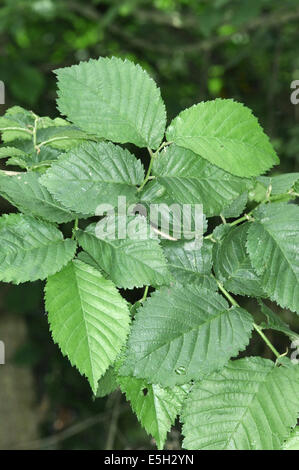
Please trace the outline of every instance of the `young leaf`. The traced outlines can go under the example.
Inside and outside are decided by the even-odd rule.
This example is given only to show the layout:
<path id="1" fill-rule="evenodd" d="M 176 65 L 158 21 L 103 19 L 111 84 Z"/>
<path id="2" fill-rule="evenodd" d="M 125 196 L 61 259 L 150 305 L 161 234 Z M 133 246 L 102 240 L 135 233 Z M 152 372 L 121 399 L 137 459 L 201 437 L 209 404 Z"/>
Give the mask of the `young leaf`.
<path id="1" fill-rule="evenodd" d="M 170 197 L 175 203 L 192 204 L 203 204 L 203 212 L 208 217 L 221 214 L 222 209 L 230 204 L 252 184 L 250 180 L 239 178 L 230 174 L 211 164 L 191 151 L 179 147 L 175 145 L 171 145 L 167 149 L 162 151 L 154 160 L 153 173 L 156 177 L 154 183 L 158 182 L 166 191 L 166 195 Z"/>
<path id="2" fill-rule="evenodd" d="M 195 284 L 209 289 L 218 290 L 217 283 L 211 274 L 212 264 L 212 251 L 213 243 L 206 240 L 200 249 L 191 249 L 190 246 L 193 242 L 181 241 L 176 242 L 170 241 L 164 241 L 162 245 L 164 253 L 168 262 L 169 269 L 174 279 L 178 282 L 183 285 Z"/>
<path id="3" fill-rule="evenodd" d="M 225 299 L 214 291 L 193 285 L 181 287 L 162 288 L 150 297 L 136 315 L 128 342 L 127 357 L 119 373 L 146 379 L 150 382 L 168 386 L 186 383 L 193 379 L 198 379 L 222 367 L 229 359 L 247 346 L 253 326 L 253 320 L 250 314 L 241 308 L 229 308 L 228 304 Z"/>
<path id="4" fill-rule="evenodd" d="M 257 176 L 270 169 L 273 165 L 278 164 L 279 160 L 268 138 L 264 133 L 257 120 L 253 115 L 250 109 L 230 99 L 217 99 L 212 101 L 202 102 L 183 111 L 172 122 L 167 131 L 167 140 L 175 143 L 179 146 L 191 150 L 212 163 L 235 175 L 243 177 Z"/>
<path id="5" fill-rule="evenodd" d="M 235 294 L 257 297 L 267 297 L 262 288 L 260 278 L 255 272 L 251 264 L 249 256 L 246 251 L 246 244 L 247 234 L 249 227 L 249 223 L 244 224 L 227 230 L 221 242 L 214 244 L 213 250 L 214 268 L 217 279 L 222 282 L 225 288 L 229 291 Z"/>
<path id="6" fill-rule="evenodd" d="M 6 143 L 18 138 L 23 139 L 30 139 L 32 138 L 30 134 L 31 132 L 30 127 L 32 128 L 34 124 L 35 119 L 33 113 L 22 108 L 18 106 L 13 106 L 6 111 L 5 115 L 0 117 L 0 131 L 2 134 L 1 139 Z"/>
<path id="7" fill-rule="evenodd" d="M 299 426 L 296 426 L 293 430 L 290 436 L 284 443 L 282 447 L 283 450 L 289 450 L 287 451 L 294 450 L 299 450 Z"/>
<path id="8" fill-rule="evenodd" d="M 49 322 L 54 342 L 58 344 L 63 354 L 68 357 L 72 365 L 76 366 L 81 374 L 85 375 L 88 379 L 94 394 L 96 394 L 98 381 L 108 368 L 115 360 L 126 340 L 128 334 L 130 321 L 128 306 L 111 281 L 104 279 L 99 271 L 79 260 L 73 260 L 62 271 L 48 278 L 45 290 L 45 299 Z"/>
<path id="9" fill-rule="evenodd" d="M 10 147 L 6 146 L 7 147 L 0 147 L 0 158 L 15 157 L 16 157 L 27 155 L 23 151 L 19 149 L 14 147 Z"/>
<path id="10" fill-rule="evenodd" d="M 280 448 L 284 440 L 289 436 L 292 427 L 296 426 L 299 407 L 299 367 L 294 365 L 287 367 L 277 366 L 271 361 L 257 357 L 251 357 L 230 362 L 220 373 L 215 373 L 195 385 L 185 403 L 182 416 L 184 440 L 183 447 L 187 449 L 212 450 L 276 450 Z"/>
<path id="11" fill-rule="evenodd" d="M 115 142 L 122 143 L 130 142 L 140 147 L 148 147 L 156 149 L 159 145 L 163 137 L 166 120 L 166 113 L 160 92 L 155 83 L 141 67 L 127 60 L 123 60 L 113 57 L 112 59 L 104 58 L 82 62 L 78 65 L 57 70 L 59 92 L 58 107 L 61 113 L 67 116 L 70 121 L 85 131 Z"/>
<path id="12" fill-rule="evenodd" d="M 38 173 L 27 172 L 16 175 L 12 175 L 0 174 L 0 194 L 12 204 L 24 213 L 28 213 L 35 216 L 43 218 L 52 222 L 65 223 L 75 219 L 77 215 L 64 208 L 59 202 L 55 200 L 45 187 L 40 184 Z"/>
<path id="13" fill-rule="evenodd" d="M 62 126 L 52 126 L 45 128 L 39 129 L 37 132 L 37 141 L 38 145 L 42 144 L 41 148 L 45 145 L 49 145 L 60 148 L 64 149 L 68 149 L 74 147 L 78 145 L 83 141 L 88 140 L 96 140 L 84 132 L 74 126 L 66 125 Z"/>
<path id="14" fill-rule="evenodd" d="M 2 121 L 9 120 L 14 121 L 12 122 L 16 125 L 27 127 L 28 125 L 32 125 L 34 122 L 34 116 L 32 112 L 27 110 L 20 106 L 12 106 L 6 110 L 5 115 L 0 118 L 0 131 L 2 126 Z"/>
<path id="15" fill-rule="evenodd" d="M 118 196 L 125 196 L 128 203 L 135 201 L 136 187 L 143 181 L 144 171 L 141 162 L 126 150 L 111 143 L 98 143 L 86 142 L 65 154 L 41 177 L 40 181 L 50 192 L 53 196 L 69 209 L 89 215 L 94 215 L 98 206 L 105 203 L 117 206 L 118 202 Z"/>
<path id="16" fill-rule="evenodd" d="M 261 301 L 259 303 L 262 313 L 266 316 L 267 322 L 264 322 L 258 325 L 264 329 L 270 329 L 284 333 L 285 335 L 289 337 L 291 341 L 299 340 L 299 334 L 293 332 L 287 324 L 281 319 L 277 313 L 276 313 Z"/>
<path id="17" fill-rule="evenodd" d="M 27 169 L 34 169 L 39 168 L 46 169 L 54 161 L 61 155 L 61 151 L 50 147 L 42 147 L 38 153 L 33 145 L 32 141 L 26 140 L 15 140 L 10 143 L 17 149 L 21 152 L 18 156 L 16 153 L 9 158 L 6 163 L 8 165 L 16 165 L 22 168 Z"/>
<path id="18" fill-rule="evenodd" d="M 77 238 L 80 245 L 111 278 L 115 284 L 119 287 L 127 288 L 140 287 L 144 285 L 161 285 L 169 283 L 170 277 L 163 251 L 159 244 L 158 240 L 149 238 L 137 239 L 123 238 L 125 239 L 110 239 L 109 236 L 101 238 L 96 233 L 96 224 L 91 224 L 85 231 L 79 230 L 77 233 Z M 137 222 L 137 218 L 131 217 L 125 222 L 126 228 L 131 223 Z M 138 223 L 143 227 L 147 228 L 145 220 L 139 216 Z M 110 218 L 105 218 L 108 228 L 110 224 Z M 116 226 L 119 219 L 116 217 Z"/>
<path id="19" fill-rule="evenodd" d="M 276 203 L 261 206 L 255 210 L 254 215 L 255 222 L 251 224 L 248 233 L 247 249 L 251 260 L 252 265 L 261 279 L 261 286 L 267 293 L 271 299 L 276 301 L 280 305 L 298 313 L 299 313 L 299 259 L 298 255 L 299 233 L 299 207 L 291 204 L 281 203 Z"/>
<path id="20" fill-rule="evenodd" d="M 21 214 L 4 215 L 0 219 L 0 280 L 7 282 L 20 283 L 42 279 L 57 272 L 71 260 L 75 254 L 76 246 L 75 241 L 69 239 L 64 240 L 61 232 L 54 226 L 47 222 L 41 221 L 30 216 L 24 216 Z"/>
<path id="21" fill-rule="evenodd" d="M 176 417 L 180 412 L 184 400 L 187 395 L 190 386 L 186 385 L 176 386 L 172 388 L 163 388 L 157 384 L 148 384 L 146 381 L 132 377 L 126 377 L 118 376 L 117 380 L 123 393 L 125 394 L 128 401 L 130 401 L 131 406 L 142 426 L 146 431 L 153 436 L 157 444 L 158 449 L 162 450 L 166 440 L 167 434 L 174 423 Z"/>

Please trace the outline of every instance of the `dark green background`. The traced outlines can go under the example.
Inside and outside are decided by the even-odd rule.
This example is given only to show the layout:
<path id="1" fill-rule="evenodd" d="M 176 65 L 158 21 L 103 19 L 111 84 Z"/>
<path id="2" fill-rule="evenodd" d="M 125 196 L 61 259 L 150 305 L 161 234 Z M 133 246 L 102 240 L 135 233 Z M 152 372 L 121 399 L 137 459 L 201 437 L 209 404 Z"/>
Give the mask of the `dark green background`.
<path id="1" fill-rule="evenodd" d="M 159 0 L 151 1 L 1 0 L 0 5 L 0 79 L 6 84 L 6 106 L 2 105 L 1 115 L 7 107 L 17 104 L 43 115 L 57 116 L 55 101 L 56 91 L 55 77 L 52 71 L 87 59 L 114 55 L 128 58 L 141 64 L 158 82 L 168 110 L 168 121 L 182 109 L 202 100 L 224 97 L 234 98 L 251 108 L 269 135 L 281 159 L 281 167 L 272 172 L 299 171 L 299 107 L 290 103 L 291 81 L 299 78 L 299 0 Z M 37 448 L 98 449 L 108 447 L 119 449 L 154 448 L 154 444 L 141 429 L 125 401 L 115 394 L 111 398 L 93 401 L 88 384 L 62 357 L 57 347 L 52 344 L 43 307 L 42 284 L 12 286 L 1 284 L 0 297 L 0 333 L 11 334 L 14 344 L 7 365 L 0 367 L 0 448 Z M 262 343 L 254 336 L 247 352 L 272 357 Z M 179 448 L 180 442 L 178 426 L 170 433 L 166 448 Z M 271 339 L 282 353 L 288 342 L 280 336 L 272 335 Z M 276 308 L 287 321 L 292 322 L 293 316 Z M 1 211 L 6 212 L 11 208 L 1 199 Z M 257 304 L 249 302 L 247 307 L 254 313 Z"/>

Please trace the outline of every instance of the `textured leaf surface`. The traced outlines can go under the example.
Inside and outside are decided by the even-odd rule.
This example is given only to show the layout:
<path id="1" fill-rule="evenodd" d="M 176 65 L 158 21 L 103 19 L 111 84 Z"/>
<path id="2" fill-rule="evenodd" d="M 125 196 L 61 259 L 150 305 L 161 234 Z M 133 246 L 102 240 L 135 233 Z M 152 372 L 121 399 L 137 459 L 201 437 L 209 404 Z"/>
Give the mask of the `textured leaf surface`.
<path id="1" fill-rule="evenodd" d="M 262 313 L 266 316 L 267 321 L 260 324 L 261 327 L 265 329 L 272 329 L 283 333 L 290 338 L 291 342 L 299 339 L 299 335 L 290 329 L 289 325 L 284 322 L 277 313 L 276 313 L 261 301 L 259 303 Z"/>
<path id="2" fill-rule="evenodd" d="M 260 297 L 266 296 L 260 285 L 260 280 L 253 268 L 248 254 L 246 250 L 247 233 L 249 228 L 249 223 L 244 224 L 233 228 L 227 231 L 221 242 L 215 243 L 213 248 L 214 268 L 217 279 L 221 281 L 226 289 L 236 294 Z"/>
<path id="3" fill-rule="evenodd" d="M 15 138 L 30 139 L 30 135 L 28 132 L 29 129 L 28 126 L 33 126 L 34 122 L 34 114 L 18 106 L 13 106 L 6 111 L 5 115 L 0 117 L 0 132 L 2 132 L 2 137 L 3 142 L 9 142 Z"/>
<path id="4" fill-rule="evenodd" d="M 203 212 L 203 208 L 200 202 L 188 204 L 187 210 L 183 203 L 176 202 L 175 195 L 170 195 L 162 185 L 155 179 L 147 184 L 145 188 L 140 194 L 140 201 L 142 205 L 146 210 L 152 224 L 163 232 L 177 240 L 183 240 L 187 241 L 194 240 L 195 236 L 200 239 L 206 231 L 208 223 L 206 216 Z"/>
<path id="5" fill-rule="evenodd" d="M 64 208 L 59 202 L 55 200 L 45 187 L 40 184 L 38 174 L 28 172 L 17 175 L 12 175 L 0 174 L 0 194 L 20 210 L 25 213 L 28 213 L 35 216 L 41 217 L 52 222 L 63 223 L 73 220 L 77 215 Z"/>
<path id="6" fill-rule="evenodd" d="M 68 119 L 85 131 L 110 140 L 121 143 L 130 142 L 142 147 L 157 148 L 163 137 L 166 120 L 165 108 L 159 91 L 154 82 L 141 67 L 129 61 L 116 58 L 101 58 L 97 60 L 93 60 L 70 67 L 57 70 L 59 92 L 58 105 L 60 112 L 68 117 Z M 80 96 L 80 99 L 74 99 L 74 96 Z"/>
<path id="7" fill-rule="evenodd" d="M 232 202 L 251 185 L 251 180 L 239 178 L 228 173 L 213 165 L 193 152 L 174 145 L 172 145 L 163 151 L 155 158 L 153 168 L 153 173 L 156 177 L 157 182 L 161 184 L 166 190 L 166 195 L 171 198 L 174 202 L 185 204 L 203 204 L 203 211 L 206 216 L 210 216 L 219 215 L 224 207 L 228 206 Z"/>
<path id="8" fill-rule="evenodd" d="M 280 175 L 268 177 L 260 177 L 256 180 L 261 183 L 264 187 L 271 190 L 270 195 L 277 195 L 286 193 L 293 188 L 294 184 L 299 180 L 299 173 L 289 173 Z"/>
<path id="9" fill-rule="evenodd" d="M 261 277 L 261 285 L 271 298 L 281 305 L 299 313 L 299 207 L 291 204 L 279 203 L 260 206 L 254 213 L 255 222 L 249 227 L 248 236 L 247 247 L 253 267 Z"/>
<path id="10" fill-rule="evenodd" d="M 244 192 L 233 201 L 229 206 L 225 207 L 223 211 L 222 212 L 222 216 L 226 218 L 236 218 L 240 216 L 244 211 L 246 207 L 248 199 L 248 192 Z"/>
<path id="11" fill-rule="evenodd" d="M 290 436 L 283 445 L 283 450 L 299 450 L 299 426 L 296 426 L 292 432 Z"/>
<path id="12" fill-rule="evenodd" d="M 57 200 L 70 209 L 87 214 L 94 215 L 99 204 L 107 203 L 117 207 L 119 195 L 126 197 L 128 203 L 133 202 L 135 198 L 136 188 L 143 181 L 144 173 L 141 162 L 126 150 L 111 143 L 98 143 L 86 142 L 64 155 L 41 177 L 41 181 Z"/>
<path id="13" fill-rule="evenodd" d="M 174 279 L 182 285 L 189 285 L 190 283 L 207 288 L 218 290 L 217 283 L 211 274 L 212 264 L 212 242 L 205 240 L 201 249 L 195 249 L 189 248 L 194 242 L 177 241 L 179 242 L 167 241 L 163 242 L 163 249 L 168 262 L 169 269 Z"/>
<path id="14" fill-rule="evenodd" d="M 223 169 L 235 175 L 246 177 L 260 175 L 279 162 L 278 158 L 268 138 L 264 133 L 257 120 L 253 115 L 250 109 L 230 99 L 217 99 L 213 101 L 202 102 L 180 113 L 178 117 L 173 120 L 167 131 L 167 139 L 174 142 L 181 147 L 189 149 Z"/>
<path id="15" fill-rule="evenodd" d="M 186 401 L 182 415 L 184 440 L 183 445 L 185 449 L 223 450 L 274 450 L 279 448 L 297 422 L 299 407 L 299 366 L 283 367 L 278 367 L 271 361 L 256 357 L 251 357 L 230 362 L 220 373 L 215 373 L 195 385 Z"/>
<path id="16" fill-rule="evenodd" d="M 72 365 L 76 366 L 82 375 L 85 375 L 88 379 L 94 394 L 96 394 L 98 381 L 108 368 L 115 360 L 125 342 L 129 329 L 130 318 L 127 303 L 120 295 L 112 282 L 103 278 L 101 274 L 92 267 L 78 260 L 74 260 L 70 263 L 60 272 L 48 279 L 45 291 L 45 299 L 49 322 L 54 342 L 58 344 L 63 354 L 68 357 Z"/>
<path id="17" fill-rule="evenodd" d="M 84 251 L 80 251 L 77 255 L 77 259 L 78 259 L 87 264 L 93 267 L 97 270 L 100 271 L 103 276 L 106 277 L 102 271 L 100 266 L 96 262 L 88 253 Z"/>
<path id="18" fill-rule="evenodd" d="M 46 145 L 50 145 L 56 147 L 64 149 L 68 149 L 79 145 L 81 141 L 90 140 L 96 140 L 92 137 L 74 126 L 66 125 L 60 126 L 52 126 L 45 128 L 37 130 L 37 143 L 42 146 Z"/>
<path id="19" fill-rule="evenodd" d="M 54 226 L 47 222 L 43 222 L 30 216 L 24 216 L 21 214 L 4 215 L 0 219 L 0 280 L 7 282 L 22 283 L 20 282 L 34 281 L 38 279 L 44 279 L 48 276 L 58 271 L 72 259 L 75 253 L 76 247 L 75 241 L 69 239 L 64 240 L 61 232 Z"/>
<path id="20" fill-rule="evenodd" d="M 3 142 L 10 142 L 16 139 L 20 139 L 30 141 L 32 142 L 32 135 L 27 131 L 30 130 L 30 132 L 36 123 L 37 134 L 44 129 L 55 126 L 69 126 L 68 122 L 60 118 L 52 119 L 48 117 L 43 117 L 37 116 L 33 113 L 19 106 L 13 106 L 7 110 L 4 117 L 0 117 L 0 131 L 3 131 L 2 138 Z M 40 143 L 39 138 L 36 143 Z M 34 122 L 37 117 L 37 123 Z"/>
<path id="21" fill-rule="evenodd" d="M 13 147 L 0 147 L 0 158 L 13 157 L 25 155 L 25 153 L 21 150 L 17 148 Z"/>
<path id="22" fill-rule="evenodd" d="M 117 380 L 120 385 L 122 391 L 130 402 L 133 410 L 136 414 L 138 419 L 148 434 L 152 435 L 156 441 L 158 449 L 163 449 L 166 440 L 167 434 L 174 423 L 176 417 L 180 412 L 184 400 L 190 387 L 189 385 L 180 386 L 176 386 L 172 388 L 163 388 L 157 384 L 147 384 L 146 381 L 132 377 L 124 377 L 118 376 Z"/>
<path id="23" fill-rule="evenodd" d="M 240 308 L 229 308 L 228 304 L 225 299 L 213 291 L 192 285 L 178 288 L 162 288 L 150 297 L 136 315 L 128 342 L 127 358 L 120 370 L 120 374 L 131 375 L 146 379 L 150 382 L 159 383 L 165 386 L 186 383 L 193 379 L 197 379 L 211 372 L 219 369 L 228 361 L 230 357 L 234 356 L 248 344 L 252 328 L 252 317 L 244 310 Z"/>
<path id="24" fill-rule="evenodd" d="M 115 284 L 119 287 L 127 288 L 140 287 L 144 285 L 153 285 L 153 286 L 166 284 L 170 281 L 170 277 L 163 251 L 157 239 L 132 239 L 128 238 L 120 239 L 98 238 L 96 235 L 96 224 L 92 224 L 84 231 L 79 230 L 77 233 L 77 238 L 80 245 L 86 252 L 90 254 L 95 261 L 111 278 Z M 139 216 L 140 223 L 143 227 L 145 223 Z M 134 223 L 133 217 L 130 221 Z"/>

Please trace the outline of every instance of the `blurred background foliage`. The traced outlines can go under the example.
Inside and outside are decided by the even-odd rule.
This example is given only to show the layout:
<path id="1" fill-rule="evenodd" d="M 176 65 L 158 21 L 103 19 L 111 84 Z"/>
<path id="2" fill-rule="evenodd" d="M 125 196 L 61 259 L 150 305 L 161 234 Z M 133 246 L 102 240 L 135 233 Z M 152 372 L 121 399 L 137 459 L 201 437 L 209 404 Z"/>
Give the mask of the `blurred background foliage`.
<path id="1" fill-rule="evenodd" d="M 6 105 L 1 105 L 3 114 L 6 108 L 17 104 L 43 115 L 56 116 L 56 82 L 53 70 L 92 58 L 114 55 L 140 63 L 158 82 L 168 110 L 168 120 L 172 119 L 179 111 L 197 102 L 218 97 L 230 97 L 242 102 L 252 109 L 271 138 L 281 159 L 280 171 L 299 171 L 299 107 L 290 103 L 290 82 L 299 78 L 299 0 L 125 0 L 121 1 L 113 0 L 0 0 L 0 79 L 6 84 Z M 61 355 L 57 347 L 52 344 L 43 307 L 42 283 L 19 286 L 0 284 L 0 334 L 11 334 L 15 341 L 7 357 L 10 365 L 0 366 L 0 448 L 131 449 L 154 448 L 154 444 L 141 429 L 125 401 L 116 393 L 109 398 L 93 400 L 88 385 Z M 247 352 L 271 357 L 263 345 L 254 337 Z M 169 435 L 167 448 L 180 448 L 178 424 Z M 287 344 L 285 338 L 273 334 L 272 339 L 280 351 L 284 351 Z M 294 316 L 273 306 L 294 329 Z M 11 210 L 6 201 L 0 200 L 1 213 Z M 255 311 L 256 305 L 248 301 L 248 310 Z M 29 374 L 26 379 L 22 374 L 25 370 Z"/>

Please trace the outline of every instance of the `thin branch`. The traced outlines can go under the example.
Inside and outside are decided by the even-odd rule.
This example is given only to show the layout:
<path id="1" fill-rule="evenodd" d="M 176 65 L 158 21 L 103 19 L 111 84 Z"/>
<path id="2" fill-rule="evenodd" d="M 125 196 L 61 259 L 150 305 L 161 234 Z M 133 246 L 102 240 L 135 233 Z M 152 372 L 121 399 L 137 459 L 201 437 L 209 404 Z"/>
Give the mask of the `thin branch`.
<path id="1" fill-rule="evenodd" d="M 271 350 L 277 358 L 281 357 L 280 353 L 277 351 L 273 345 L 265 335 L 260 327 L 260 326 L 255 323 L 252 324 L 254 328 L 258 333 Z M 219 288 L 219 289 L 230 302 L 234 307 L 240 307 L 238 303 L 230 294 L 219 281 L 215 278 L 216 281 Z"/>
<path id="2" fill-rule="evenodd" d="M 128 34 L 124 29 L 119 27 L 114 24 L 110 25 L 109 29 L 116 34 L 123 38 L 134 46 L 141 49 L 168 54 L 188 53 L 192 54 L 201 51 L 207 51 L 219 46 L 231 40 L 234 35 L 238 33 L 240 34 L 249 33 L 257 29 L 267 29 L 280 26 L 287 23 L 293 22 L 299 18 L 299 8 L 292 11 L 289 10 L 281 12 L 277 12 L 260 16 L 249 22 L 241 29 L 236 31 L 230 35 L 214 37 L 210 39 L 202 40 L 176 47 L 170 47 L 160 43 L 158 44 Z M 200 15 L 198 18 L 200 22 Z"/>
<path id="3" fill-rule="evenodd" d="M 118 418 L 119 418 L 120 408 L 121 394 L 118 390 L 116 393 L 117 393 L 115 401 L 111 418 L 105 450 L 113 450 L 114 446 L 115 437 L 116 437 Z"/>
<path id="4" fill-rule="evenodd" d="M 11 450 L 18 449 L 27 449 L 31 450 L 38 449 L 42 449 L 54 446 L 63 441 L 78 434 L 92 426 L 101 422 L 103 422 L 108 419 L 109 413 L 105 412 L 91 417 L 81 422 L 77 423 L 58 433 L 43 439 L 36 440 L 17 444 L 10 447 Z"/>

